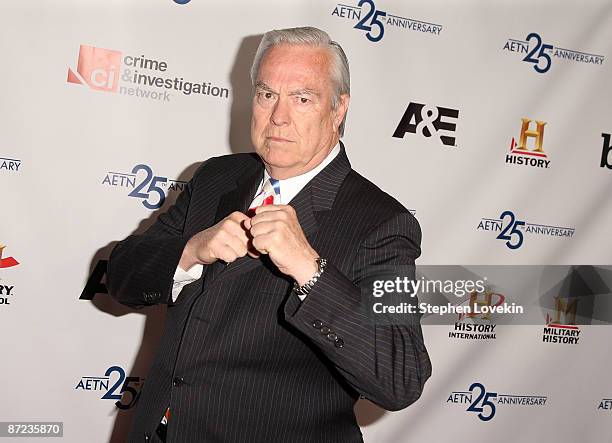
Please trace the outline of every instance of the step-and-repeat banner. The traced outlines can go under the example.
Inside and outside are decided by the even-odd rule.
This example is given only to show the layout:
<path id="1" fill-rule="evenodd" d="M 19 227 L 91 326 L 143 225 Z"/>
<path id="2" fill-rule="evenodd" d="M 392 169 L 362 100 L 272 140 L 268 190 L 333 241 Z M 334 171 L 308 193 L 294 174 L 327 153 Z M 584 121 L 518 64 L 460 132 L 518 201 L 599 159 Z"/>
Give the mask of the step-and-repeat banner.
<path id="1" fill-rule="evenodd" d="M 609 298 L 591 304 L 587 321 L 576 322 L 582 300 L 555 292 L 555 284 L 584 267 L 604 285 L 594 293 L 608 293 L 609 273 L 602 266 L 612 263 L 612 111 L 612 4 L 607 0 L 518 2 L 514 1 L 390 0 L 271 0 L 263 2 L 184 0 L 42 0 L 0 3 L 0 209 L 0 421 L 63 422 L 63 439 L 71 442 L 124 441 L 165 322 L 163 306 L 134 311 L 115 303 L 106 293 L 105 276 L 108 253 L 120 238 L 145 229 L 174 201 L 201 162 L 211 156 L 250 151 L 250 63 L 263 32 L 276 28 L 316 25 L 343 45 L 351 65 L 352 97 L 344 140 L 353 167 L 412 210 L 424 232 L 420 265 L 525 265 L 545 296 L 552 297 L 527 324 L 496 323 L 488 314 L 458 316 L 445 324 L 424 320 L 424 334 L 434 370 L 419 401 L 403 411 L 386 412 L 363 400 L 355 408 L 366 442 L 607 442 L 612 440 L 612 329 L 596 315 Z M 511 298 L 501 285 L 466 295 L 480 305 L 493 306 Z M 540 282 L 555 264 L 567 266 L 547 287 Z"/>

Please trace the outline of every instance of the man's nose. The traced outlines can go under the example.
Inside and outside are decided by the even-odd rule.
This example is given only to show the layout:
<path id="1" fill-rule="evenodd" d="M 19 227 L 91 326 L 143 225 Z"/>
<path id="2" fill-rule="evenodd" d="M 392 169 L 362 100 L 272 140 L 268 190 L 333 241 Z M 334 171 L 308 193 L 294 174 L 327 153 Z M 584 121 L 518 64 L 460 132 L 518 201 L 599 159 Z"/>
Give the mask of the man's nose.
<path id="1" fill-rule="evenodd" d="M 289 113 L 289 109 L 288 100 L 284 98 L 280 97 L 275 104 L 272 112 L 270 118 L 272 123 L 276 126 L 282 126 L 288 124 L 290 119 Z"/>

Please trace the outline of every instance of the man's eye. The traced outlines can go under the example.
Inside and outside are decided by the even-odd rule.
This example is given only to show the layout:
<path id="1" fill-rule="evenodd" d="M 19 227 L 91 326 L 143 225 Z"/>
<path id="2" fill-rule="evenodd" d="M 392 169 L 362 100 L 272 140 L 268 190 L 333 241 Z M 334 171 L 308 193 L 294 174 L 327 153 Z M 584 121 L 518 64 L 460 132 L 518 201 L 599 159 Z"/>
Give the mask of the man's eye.
<path id="1" fill-rule="evenodd" d="M 269 101 L 274 99 L 274 94 L 270 92 L 262 91 L 258 93 L 258 95 L 259 99 L 263 99 L 264 100 Z"/>
<path id="2" fill-rule="evenodd" d="M 307 104 L 309 101 L 310 100 L 304 97 L 299 97 L 299 102 L 302 104 Z"/>

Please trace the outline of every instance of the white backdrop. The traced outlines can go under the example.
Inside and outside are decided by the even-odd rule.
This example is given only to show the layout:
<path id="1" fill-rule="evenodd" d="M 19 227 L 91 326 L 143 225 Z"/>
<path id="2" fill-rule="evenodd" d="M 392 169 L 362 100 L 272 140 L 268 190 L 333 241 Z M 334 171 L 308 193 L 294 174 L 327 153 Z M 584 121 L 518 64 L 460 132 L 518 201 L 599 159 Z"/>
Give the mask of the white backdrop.
<path id="1" fill-rule="evenodd" d="M 353 167 L 413 210 L 423 229 L 421 264 L 586 264 L 611 264 L 612 172 L 603 159 L 612 129 L 611 110 L 612 5 L 608 0 L 515 2 L 428 0 L 401 1 L 381 0 L 338 4 L 334 1 L 270 0 L 265 2 L 192 0 L 182 6 L 171 0 L 37 1 L 0 3 L 0 83 L 4 86 L 0 103 L 0 243 L 5 246 L 0 264 L 0 421 L 63 421 L 65 441 L 123 441 L 134 407 L 120 411 L 111 397 L 125 387 L 140 389 L 164 323 L 163 307 L 131 312 L 100 292 L 92 301 L 79 299 L 98 262 L 107 258 L 114 242 L 149 225 L 161 210 L 144 207 L 165 195 L 164 211 L 200 162 L 213 155 L 249 151 L 250 87 L 247 73 L 261 34 L 268 29 L 310 25 L 322 28 L 344 46 L 352 69 L 352 97 L 344 141 Z M 356 408 L 366 442 L 536 441 L 579 442 L 612 442 L 611 328 L 604 326 L 581 326 L 581 340 L 575 345 L 544 343 L 543 338 L 544 314 L 540 325 L 496 327 L 496 340 L 449 339 L 450 326 L 423 327 L 434 370 L 421 399 L 403 412 L 387 413 L 363 401 Z M 496 405 L 494 415 L 486 422 L 469 405 L 485 406 L 472 383 L 480 383 L 488 393 L 547 397 L 544 405 Z M 139 74 L 208 85 L 228 90 L 224 97 L 127 82 L 136 69 Z M 411 102 L 427 106 L 444 115 L 442 122 L 452 123 L 450 130 L 439 131 L 419 112 L 409 117 L 402 137 L 392 137 Z M 518 151 L 523 117 L 532 121 L 527 130 L 535 130 L 537 121 L 545 122 L 541 153 L 535 152 L 535 137 L 528 137 L 526 150 Z M 128 66 L 136 56 L 167 65 L 164 71 Z M 548 168 L 507 163 L 505 157 L 547 160 Z M 145 179 L 144 198 L 128 196 Z M 498 235 L 507 227 L 510 247 Z M 88 59 L 88 47 L 96 48 L 97 59 Z M 456 138 L 445 145 L 439 135 Z M 130 403 L 129 389 L 122 402 Z"/>

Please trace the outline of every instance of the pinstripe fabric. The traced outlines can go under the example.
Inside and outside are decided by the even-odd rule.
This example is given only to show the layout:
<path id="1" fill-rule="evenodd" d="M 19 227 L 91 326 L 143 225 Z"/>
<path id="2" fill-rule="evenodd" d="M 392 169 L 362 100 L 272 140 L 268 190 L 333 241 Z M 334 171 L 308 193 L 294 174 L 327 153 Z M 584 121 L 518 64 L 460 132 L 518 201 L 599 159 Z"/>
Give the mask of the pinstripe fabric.
<path id="1" fill-rule="evenodd" d="M 154 431 L 168 404 L 172 411 L 167 442 L 362 442 L 352 408 L 360 394 L 389 410 L 402 409 L 417 399 L 432 370 L 419 326 L 376 326 L 361 312 L 359 282 L 370 266 L 385 264 L 412 264 L 420 254 L 420 229 L 417 221 L 402 205 L 351 169 L 343 147 L 341 153 L 292 200 L 302 227 L 314 249 L 329 261 L 328 267 L 303 303 L 290 290 L 292 281 L 278 272 L 269 260 L 244 257 L 226 267 L 219 263 L 206 266 L 201 279 L 186 286 L 175 303 L 170 302 L 172 277 L 187 239 L 235 210 L 246 211 L 264 171 L 258 157 L 247 153 L 209 159 L 198 171 L 172 208 L 143 235 L 131 236 L 117 245 L 110 258 L 107 281 L 110 294 L 125 305 L 137 307 L 157 303 L 168 303 L 165 331 L 139 402 L 129 441 L 143 441 L 146 433 L 156 442 Z M 323 333 L 328 327 L 345 345 L 339 347 Z"/>

